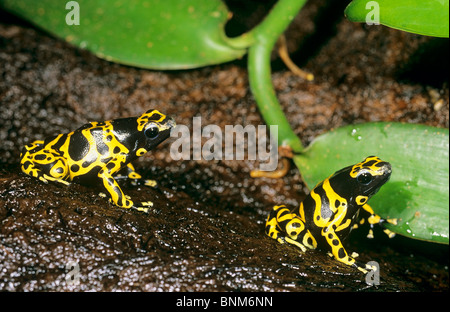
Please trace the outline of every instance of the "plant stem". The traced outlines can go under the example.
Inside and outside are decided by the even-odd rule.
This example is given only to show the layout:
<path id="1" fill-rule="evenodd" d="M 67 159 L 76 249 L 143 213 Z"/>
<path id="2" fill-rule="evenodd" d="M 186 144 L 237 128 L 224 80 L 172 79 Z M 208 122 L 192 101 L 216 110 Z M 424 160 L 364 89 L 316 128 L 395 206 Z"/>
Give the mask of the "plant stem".
<path id="1" fill-rule="evenodd" d="M 262 22 L 251 31 L 246 34 L 248 42 L 253 41 L 249 49 L 248 64 L 249 78 L 250 86 L 259 109 L 265 121 L 269 125 L 278 125 L 278 145 L 289 145 L 296 154 L 302 152 L 304 148 L 301 141 L 292 129 L 279 103 L 274 90 L 271 79 L 271 64 L 270 60 L 271 52 L 279 37 L 285 30 L 296 15 L 306 2 L 306 0 L 280 0 L 272 9 L 263 22 Z"/>
<path id="2" fill-rule="evenodd" d="M 297 153 L 301 152 L 304 149 L 300 140 L 291 128 L 279 103 L 272 84 L 271 77 L 270 58 L 272 49 L 266 45 L 262 44 L 256 44 L 249 49 L 248 63 L 249 81 L 251 90 L 261 114 L 267 125 L 278 125 L 278 145 L 288 145 Z"/>

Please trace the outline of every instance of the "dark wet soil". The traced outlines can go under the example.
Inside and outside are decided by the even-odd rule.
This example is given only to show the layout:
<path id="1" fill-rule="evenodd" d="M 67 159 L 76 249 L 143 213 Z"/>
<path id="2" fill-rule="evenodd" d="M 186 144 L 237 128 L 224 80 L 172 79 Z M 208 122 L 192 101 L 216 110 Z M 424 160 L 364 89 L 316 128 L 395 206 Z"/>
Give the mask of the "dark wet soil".
<path id="1" fill-rule="evenodd" d="M 355 231 L 347 243 L 348 249 L 359 253 L 362 261 L 376 261 L 380 264 L 381 282 L 376 288 L 366 285 L 364 275 L 331 259 L 319 251 L 303 253 L 292 247 L 279 244 L 264 235 L 264 221 L 273 204 L 298 205 L 307 192 L 297 170 L 293 168 L 281 179 L 251 179 L 248 173 L 259 165 L 254 161 L 218 161 L 194 160 L 172 161 L 169 154 L 170 140 L 137 161 L 135 167 L 144 177 L 158 180 L 159 186 L 155 189 L 122 183 L 124 192 L 137 200 L 151 200 L 156 204 L 147 214 L 115 208 L 94 189 L 74 184 L 68 187 L 52 184 L 45 185 L 21 173 L 18 164 L 21 146 L 34 140 L 75 129 L 88 121 L 135 116 L 151 108 L 156 108 L 174 117 L 177 123 L 192 127 L 193 116 L 202 116 L 202 125 L 259 125 L 263 123 L 249 89 L 245 60 L 189 71 L 161 72 L 145 70 L 109 63 L 52 37 L 1 11 L 0 18 L 0 256 L 0 290 L 17 291 L 93 290 L 98 291 L 358 291 L 448 291 L 448 246 L 419 242 L 400 237 L 389 240 L 379 230 L 374 240 L 365 239 L 367 228 Z M 314 1 L 305 8 L 287 32 L 288 46 L 296 63 L 315 75 L 314 82 L 307 82 L 289 72 L 274 54 L 273 81 L 280 100 L 291 124 L 306 145 L 320 133 L 339 126 L 370 121 L 401 121 L 449 128 L 448 56 L 449 44 L 447 40 L 418 36 L 385 28 L 349 23 L 341 14 L 346 4 L 342 1 Z M 236 15 L 227 30 L 238 34 L 267 10 L 267 6 L 235 8 L 236 1 L 228 1 Z M 65 280 L 78 268 L 79 285 Z"/>

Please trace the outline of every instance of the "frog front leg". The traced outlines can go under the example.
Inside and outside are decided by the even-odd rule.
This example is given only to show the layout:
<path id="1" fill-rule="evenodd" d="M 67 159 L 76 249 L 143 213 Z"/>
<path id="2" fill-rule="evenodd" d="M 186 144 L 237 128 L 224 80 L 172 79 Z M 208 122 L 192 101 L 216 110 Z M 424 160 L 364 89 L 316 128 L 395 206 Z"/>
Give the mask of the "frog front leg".
<path id="1" fill-rule="evenodd" d="M 349 256 L 342 243 L 340 239 L 333 229 L 332 225 L 324 227 L 322 231 L 322 235 L 326 240 L 331 249 L 331 254 L 339 261 L 347 265 L 352 266 L 364 273 L 368 273 L 368 270 L 372 270 L 373 268 L 367 265 L 357 262 L 353 257 Z"/>
<path id="2" fill-rule="evenodd" d="M 125 195 L 118 184 L 109 171 L 103 169 L 99 171 L 98 176 L 102 180 L 104 188 L 110 195 L 110 201 L 116 205 L 123 208 L 133 208 L 139 211 L 148 212 L 149 207 L 153 206 L 152 201 L 140 202 L 136 204 L 131 200 L 129 196 Z"/>
<path id="3" fill-rule="evenodd" d="M 376 224 L 382 224 L 383 222 L 387 222 L 394 225 L 397 225 L 397 219 L 382 219 L 379 215 L 375 214 L 374 210 L 372 209 L 370 205 L 366 204 L 365 204 L 361 207 L 366 211 L 370 214 L 370 215 L 367 220 L 371 227 L 367 236 L 367 237 L 371 239 L 374 238 L 373 231 L 373 226 Z M 382 231 L 390 238 L 393 238 L 395 235 L 395 233 L 386 228 Z"/>
<path id="4" fill-rule="evenodd" d="M 118 175 L 115 176 L 116 179 L 124 179 L 128 178 L 132 180 L 131 184 L 136 186 L 139 185 L 143 185 L 151 187 L 156 187 L 158 183 L 154 180 L 147 179 L 143 179 L 141 175 L 137 173 L 134 167 L 131 163 L 128 163 L 125 168 L 120 171 L 125 171 L 126 169 L 126 175 L 122 174 Z"/>

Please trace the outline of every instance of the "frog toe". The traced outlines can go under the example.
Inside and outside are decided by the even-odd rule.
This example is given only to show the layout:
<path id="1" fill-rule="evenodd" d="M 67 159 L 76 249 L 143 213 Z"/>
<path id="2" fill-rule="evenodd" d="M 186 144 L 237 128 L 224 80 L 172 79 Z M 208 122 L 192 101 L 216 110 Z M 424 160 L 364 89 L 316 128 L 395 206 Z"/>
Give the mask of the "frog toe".
<path id="1" fill-rule="evenodd" d="M 362 263 L 358 262 L 360 261 L 356 261 L 352 264 L 351 265 L 352 267 L 357 269 L 363 273 L 363 274 L 367 274 L 369 272 L 369 268 L 366 268 L 366 265 Z"/>
<path id="2" fill-rule="evenodd" d="M 48 184 L 48 180 L 46 179 L 42 176 L 41 177 L 40 175 L 39 180 L 46 184 Z"/>
<path id="3" fill-rule="evenodd" d="M 139 205 L 133 205 L 132 208 L 142 212 L 148 213 L 149 208 L 153 207 L 153 202 L 149 201 L 145 201 L 147 202 L 140 202 Z"/>
<path id="4" fill-rule="evenodd" d="M 373 231 L 374 230 L 370 229 L 366 237 L 369 239 L 373 239 L 374 237 Z"/>
<path id="5" fill-rule="evenodd" d="M 356 265 L 352 266 L 356 268 L 364 274 L 367 274 L 369 271 L 365 268 L 361 266 L 354 264 Z"/>
<path id="6" fill-rule="evenodd" d="M 399 219 L 395 218 L 390 218 L 386 219 L 386 223 L 387 222 L 390 224 L 394 225 L 398 225 L 398 223 Z"/>
<path id="7" fill-rule="evenodd" d="M 43 176 L 39 178 L 39 179 L 45 183 L 48 183 L 48 181 L 57 182 L 68 186 L 69 184 L 70 186 L 70 182 L 66 181 L 62 179 L 53 177 L 46 174 L 43 174 Z M 44 180 L 40 179 L 43 178 Z M 45 180 L 46 182 L 43 181 Z"/>
<path id="8" fill-rule="evenodd" d="M 284 240 L 289 243 L 296 246 L 302 250 L 302 252 L 306 252 L 306 247 L 302 244 L 299 242 L 295 240 L 290 238 L 291 237 L 285 237 Z"/>
<path id="9" fill-rule="evenodd" d="M 390 238 L 391 238 L 395 237 L 396 233 L 393 232 L 388 229 L 384 229 L 383 232 Z"/>
<path id="10" fill-rule="evenodd" d="M 145 207 L 139 207 L 133 206 L 133 210 L 134 209 L 140 212 L 148 213 L 149 208 Z"/>
<path id="11" fill-rule="evenodd" d="M 137 186 L 143 185 L 155 188 L 156 186 L 157 188 L 157 182 L 155 180 L 145 179 L 133 179 L 131 182 L 132 185 Z"/>
<path id="12" fill-rule="evenodd" d="M 375 272 L 379 269 L 376 266 L 368 264 L 371 262 L 365 264 L 359 261 L 355 261 L 352 266 L 356 268 L 363 273 L 366 274 L 369 272 Z"/>
<path id="13" fill-rule="evenodd" d="M 142 180 L 144 181 L 144 185 L 151 187 L 157 187 L 157 182 L 155 180 L 145 179 L 146 180 Z"/>

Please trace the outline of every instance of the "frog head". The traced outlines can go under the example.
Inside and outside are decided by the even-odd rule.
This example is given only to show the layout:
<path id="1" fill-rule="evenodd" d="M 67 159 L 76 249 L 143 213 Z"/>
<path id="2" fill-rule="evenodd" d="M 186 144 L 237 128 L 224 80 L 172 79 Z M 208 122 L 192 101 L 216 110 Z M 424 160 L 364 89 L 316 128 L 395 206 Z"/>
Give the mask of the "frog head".
<path id="1" fill-rule="evenodd" d="M 175 121 L 171 118 L 161 113 L 157 110 L 149 110 L 137 119 L 138 125 L 138 130 L 144 134 L 144 147 L 146 151 L 150 150 L 155 147 L 170 136 L 170 130 L 176 126 Z"/>
<path id="2" fill-rule="evenodd" d="M 355 181 L 357 185 L 356 189 L 360 189 L 359 190 L 358 194 L 370 197 L 376 193 L 380 188 L 383 185 L 389 180 L 392 171 L 391 166 L 388 162 L 383 161 L 379 158 L 375 156 L 369 156 L 361 162 L 353 166 L 350 175 Z"/>
<path id="3" fill-rule="evenodd" d="M 392 171 L 391 166 L 388 162 L 383 161 L 379 158 L 375 156 L 369 156 L 361 162 L 338 171 L 330 178 L 330 182 L 333 186 L 334 189 L 339 190 L 339 194 L 351 200 L 354 199 L 357 205 L 364 205 L 389 179 Z"/>
<path id="4" fill-rule="evenodd" d="M 357 205 L 364 205 L 372 196 L 376 194 L 381 187 L 389 180 L 392 171 L 390 163 L 382 161 L 379 157 L 373 156 L 369 156 L 361 162 L 351 167 L 350 176 L 353 179 L 354 191 L 353 197 Z"/>

